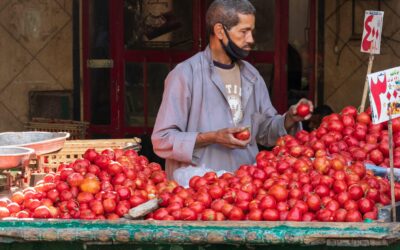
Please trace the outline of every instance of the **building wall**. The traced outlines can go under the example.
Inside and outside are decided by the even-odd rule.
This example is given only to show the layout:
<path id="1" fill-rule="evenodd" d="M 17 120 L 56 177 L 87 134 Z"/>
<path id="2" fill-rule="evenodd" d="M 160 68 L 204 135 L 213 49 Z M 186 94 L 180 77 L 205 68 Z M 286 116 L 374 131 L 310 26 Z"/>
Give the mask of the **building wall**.
<path id="1" fill-rule="evenodd" d="M 18 131 L 24 129 L 24 123 L 28 121 L 29 113 L 29 91 L 50 90 L 69 90 L 73 89 L 72 68 L 72 0 L 0 0 L 0 118 L 0 132 L 7 131 Z"/>
<path id="2" fill-rule="evenodd" d="M 72 90 L 73 86 L 72 71 L 72 0 L 0 0 L 0 132 L 23 130 L 24 124 L 29 118 L 29 91 L 48 90 Z M 324 55 L 324 102 L 329 105 L 336 111 L 347 105 L 359 106 L 361 101 L 368 61 L 368 55 L 360 53 L 360 40 L 365 9 L 378 9 L 378 0 L 355 1 L 355 35 L 352 34 L 352 0 L 324 0 L 325 10 L 324 30 L 325 34 Z M 372 72 L 400 65 L 400 1 L 394 0 L 381 0 L 381 9 L 385 11 L 381 55 L 375 56 Z"/>
<path id="3" fill-rule="evenodd" d="M 373 63 L 372 72 L 378 71 L 398 66 L 400 65 L 400 1 L 394 0 L 373 0 L 363 1 L 355 0 L 355 19 L 354 32 L 352 32 L 352 0 L 330 0 L 325 2 L 325 24 L 324 28 L 325 32 L 324 57 L 324 101 L 336 111 L 340 111 L 344 106 L 349 105 L 360 107 L 366 75 L 369 55 L 360 52 L 362 29 L 365 10 L 378 10 L 379 1 L 381 6 L 381 10 L 384 11 L 383 36 L 381 46 L 381 54 L 375 56 Z M 358 39 L 352 39 L 352 33 L 354 33 L 353 37 Z M 367 98 L 367 104 L 369 107 L 369 101 Z"/>

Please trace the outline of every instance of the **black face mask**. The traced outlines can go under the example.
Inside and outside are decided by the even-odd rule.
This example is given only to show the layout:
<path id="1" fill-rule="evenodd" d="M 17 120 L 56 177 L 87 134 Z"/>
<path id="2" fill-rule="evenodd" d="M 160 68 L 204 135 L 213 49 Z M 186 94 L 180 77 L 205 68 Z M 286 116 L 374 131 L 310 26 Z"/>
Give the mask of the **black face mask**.
<path id="1" fill-rule="evenodd" d="M 233 61 L 239 60 L 243 59 L 248 56 L 249 52 L 250 51 L 244 50 L 239 47 L 231 40 L 229 35 L 225 26 L 223 26 L 226 36 L 227 34 L 228 41 L 227 45 L 224 44 L 222 40 L 222 38 L 220 41 L 222 45 L 223 48 L 228 55 L 231 59 Z"/>

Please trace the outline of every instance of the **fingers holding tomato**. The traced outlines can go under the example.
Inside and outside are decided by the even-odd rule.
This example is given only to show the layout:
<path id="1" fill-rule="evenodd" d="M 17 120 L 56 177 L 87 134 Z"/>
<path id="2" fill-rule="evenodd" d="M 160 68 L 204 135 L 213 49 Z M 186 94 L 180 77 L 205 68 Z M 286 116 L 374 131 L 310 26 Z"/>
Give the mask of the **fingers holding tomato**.
<path id="1" fill-rule="evenodd" d="M 296 119 L 300 121 L 303 120 L 307 120 L 312 117 L 311 116 L 314 108 L 312 102 L 304 98 L 302 98 L 298 103 L 291 108 L 292 115 L 298 118 Z"/>
<path id="2" fill-rule="evenodd" d="M 244 141 L 248 140 L 251 136 L 250 129 L 248 128 L 244 128 L 244 129 L 238 132 L 234 133 L 233 134 L 233 135 L 236 139 Z"/>
<path id="3" fill-rule="evenodd" d="M 242 127 L 240 128 L 235 128 L 236 132 L 232 133 L 233 136 L 235 140 L 234 139 L 234 143 L 237 143 L 239 147 L 244 148 L 250 143 L 251 139 L 251 132 L 249 127 Z"/>
<path id="4" fill-rule="evenodd" d="M 302 116 L 300 117 L 305 117 L 310 114 L 310 106 L 306 104 L 302 103 L 297 106 L 296 111 L 297 115 Z"/>
<path id="5" fill-rule="evenodd" d="M 224 146 L 232 149 L 241 148 L 245 148 L 249 143 L 251 139 L 251 134 L 249 128 L 245 127 L 235 127 L 231 128 L 227 128 L 216 131 L 215 136 L 215 142 Z"/>

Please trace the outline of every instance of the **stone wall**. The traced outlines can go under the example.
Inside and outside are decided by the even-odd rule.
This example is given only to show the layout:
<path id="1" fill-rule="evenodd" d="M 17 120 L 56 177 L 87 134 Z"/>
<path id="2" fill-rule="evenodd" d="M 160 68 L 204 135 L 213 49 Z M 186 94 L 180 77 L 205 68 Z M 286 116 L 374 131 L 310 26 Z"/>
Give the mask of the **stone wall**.
<path id="1" fill-rule="evenodd" d="M 29 91 L 50 90 L 72 90 L 73 86 L 72 69 L 72 0 L 0 0 L 0 118 L 0 132 L 22 130 L 29 117 Z"/>
<path id="2" fill-rule="evenodd" d="M 22 130 L 24 124 L 29 118 L 29 92 L 41 90 L 72 90 L 73 86 L 72 71 L 72 0 L 0 0 L 0 128 L 0 132 Z M 381 55 L 375 56 L 373 72 L 400 65 L 400 1 L 394 0 L 367 0 L 363 1 L 355 0 L 354 31 L 352 31 L 352 0 L 326 0 L 325 5 L 325 22 L 324 30 L 325 34 L 324 55 L 324 102 L 329 105 L 336 111 L 347 105 L 360 105 L 369 56 L 360 52 L 360 41 L 365 9 L 377 9 L 379 1 L 381 10 L 385 11 Z"/>
<path id="3" fill-rule="evenodd" d="M 381 46 L 381 54 L 374 57 L 372 72 L 378 71 L 393 67 L 400 66 L 400 1 L 396 0 L 369 0 L 363 1 L 355 0 L 354 33 L 352 30 L 352 0 L 329 0 L 325 2 L 325 24 L 324 28 L 325 32 L 324 57 L 324 101 L 336 111 L 340 111 L 342 107 L 349 105 L 360 106 L 367 69 L 369 55 L 360 52 L 363 20 L 365 10 L 378 10 L 380 1 L 380 9 L 384 11 L 383 34 Z M 369 107 L 369 99 L 367 103 Z"/>

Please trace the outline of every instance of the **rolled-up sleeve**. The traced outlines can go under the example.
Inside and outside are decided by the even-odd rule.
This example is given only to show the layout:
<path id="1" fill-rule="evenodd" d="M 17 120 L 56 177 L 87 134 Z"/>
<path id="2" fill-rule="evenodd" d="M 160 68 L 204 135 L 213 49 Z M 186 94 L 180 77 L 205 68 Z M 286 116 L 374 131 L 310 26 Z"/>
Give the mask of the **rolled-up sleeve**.
<path id="1" fill-rule="evenodd" d="M 187 126 L 191 103 L 191 84 L 192 72 L 188 66 L 178 65 L 174 70 L 170 72 L 165 81 L 165 87 L 162 100 L 156 120 L 151 139 L 152 139 L 153 149 L 158 156 L 165 159 L 170 159 L 190 164 L 192 163 L 193 153 L 198 132 L 187 132 Z"/>

